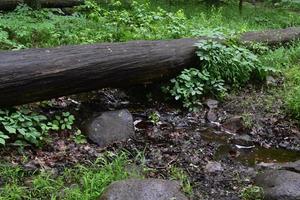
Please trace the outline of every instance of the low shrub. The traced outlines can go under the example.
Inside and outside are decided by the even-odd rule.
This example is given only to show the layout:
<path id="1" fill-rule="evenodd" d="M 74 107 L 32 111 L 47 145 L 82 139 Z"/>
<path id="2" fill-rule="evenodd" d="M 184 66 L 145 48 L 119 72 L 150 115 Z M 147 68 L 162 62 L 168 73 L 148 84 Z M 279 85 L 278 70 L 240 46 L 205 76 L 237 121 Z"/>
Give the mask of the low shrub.
<path id="1" fill-rule="evenodd" d="M 67 129 L 71 129 L 75 119 L 73 115 L 68 112 L 63 112 L 61 116 L 57 115 L 53 121 L 44 115 L 35 112 L 30 110 L 23 107 L 18 107 L 20 108 L 0 109 L 0 144 L 4 145 L 8 142 L 20 146 L 22 146 L 27 143 L 33 144 L 38 146 L 43 142 L 45 138 L 51 130 L 55 131 Z"/>
<path id="2" fill-rule="evenodd" d="M 197 68 L 186 69 L 178 76 L 174 79 L 172 79 L 170 85 L 166 87 L 166 91 L 172 95 L 176 100 L 180 100 L 183 104 L 184 107 L 194 110 L 200 104 L 202 95 L 213 95 L 217 97 L 222 97 L 227 89 L 240 87 L 246 84 L 249 80 L 253 78 L 262 80 L 266 75 L 267 69 L 263 67 L 260 61 L 256 55 L 246 48 L 232 43 L 226 44 L 216 41 L 206 40 L 198 42 L 196 45 L 198 49 L 196 52 L 201 62 L 201 67 Z"/>

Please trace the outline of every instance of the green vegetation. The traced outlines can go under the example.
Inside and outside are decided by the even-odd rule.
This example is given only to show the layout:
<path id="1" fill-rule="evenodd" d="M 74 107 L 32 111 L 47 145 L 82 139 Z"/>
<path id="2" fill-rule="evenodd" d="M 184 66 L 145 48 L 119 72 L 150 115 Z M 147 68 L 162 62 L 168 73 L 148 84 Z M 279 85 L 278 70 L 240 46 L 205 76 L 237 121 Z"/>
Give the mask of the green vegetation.
<path id="1" fill-rule="evenodd" d="M 252 115 L 248 113 L 243 113 L 242 116 L 243 126 L 244 124 L 245 128 L 251 129 L 252 128 L 254 123 L 253 120 Z"/>
<path id="2" fill-rule="evenodd" d="M 19 108 L 3 109 L 0 110 L 0 144 L 4 145 L 8 142 L 13 143 L 18 146 L 24 146 L 27 142 L 36 145 L 40 145 L 51 130 L 55 131 L 67 129 L 71 129 L 75 119 L 74 116 L 67 112 L 62 113 L 62 116 L 55 116 L 55 120 L 51 121 L 44 115 L 32 111 L 28 108 L 22 107 L 17 107 Z"/>
<path id="3" fill-rule="evenodd" d="M 150 121 L 151 122 L 155 125 L 159 125 L 158 124 L 160 120 L 160 116 L 158 112 L 156 111 L 152 111 L 149 115 L 148 117 Z"/>
<path id="4" fill-rule="evenodd" d="M 300 24 L 300 20 L 298 15 L 281 9 L 275 9 L 257 8 L 253 14 L 253 8 L 245 6 L 243 16 L 240 16 L 236 4 L 231 4 L 218 7 L 209 7 L 196 2 L 169 5 L 162 1 L 150 3 L 146 1 L 127 3 L 122 3 L 118 1 L 114 1 L 99 5 L 93 1 L 88 0 L 85 5 L 77 7 L 74 11 L 72 15 L 65 15 L 60 9 L 43 9 L 39 11 L 32 11 L 29 7 L 23 6 L 18 7 L 14 12 L 0 14 L 0 49 L 18 49 L 36 47 L 49 47 L 70 44 L 81 44 L 101 42 L 107 41 L 112 42 L 143 39 L 163 39 L 198 36 L 201 35 L 211 35 L 239 33 L 251 30 L 259 30 L 269 28 L 273 28 L 286 27 Z"/>
<path id="5" fill-rule="evenodd" d="M 225 88 L 237 88 L 244 85 L 252 78 L 263 80 L 267 72 L 267 68 L 264 68 L 256 55 L 244 47 L 239 46 L 233 43 L 223 44 L 219 42 L 208 40 L 203 40 L 196 44 L 198 48 L 196 53 L 201 61 L 201 67 L 197 68 L 186 69 L 176 78 L 171 80 L 171 85 L 166 88 L 176 100 L 181 100 L 184 106 L 192 110 L 200 103 L 202 96 L 212 94 L 217 97 L 223 96 L 227 89 Z"/>
<path id="6" fill-rule="evenodd" d="M 170 176 L 172 180 L 178 180 L 182 186 L 182 188 L 183 192 L 184 192 L 190 196 L 193 194 L 193 189 L 188 176 L 186 172 L 180 168 L 173 166 L 170 169 Z"/>
<path id="7" fill-rule="evenodd" d="M 241 193 L 241 196 L 243 200 L 263 200 L 264 198 L 264 192 L 262 188 L 257 186 L 251 186 L 253 185 L 249 186 L 243 189 Z"/>
<path id="8" fill-rule="evenodd" d="M 239 13 L 237 2 L 228 1 L 212 6 L 195 0 L 188 3 L 184 0 L 168 1 L 154 1 L 140 0 L 136 1 L 94 0 L 86 0 L 84 5 L 76 7 L 70 11 L 66 11 L 59 9 L 46 9 L 34 10 L 24 5 L 19 6 L 15 11 L 0 13 L 0 50 L 15 50 L 39 47 L 53 47 L 72 44 L 91 44 L 101 42 L 117 42 L 142 39 L 147 40 L 170 39 L 189 37 L 208 36 L 212 38 L 221 38 L 224 42 L 209 40 L 202 40 L 197 43 L 197 54 L 201 62 L 201 66 L 190 66 L 170 81 L 164 89 L 170 96 L 182 103 L 184 107 L 192 111 L 196 110 L 204 97 L 213 96 L 223 100 L 229 92 L 239 90 L 246 84 L 264 80 L 267 76 L 284 77 L 282 86 L 272 88 L 283 101 L 285 112 L 300 121 L 300 45 L 299 41 L 279 47 L 266 47 L 260 44 L 243 45 L 233 39 L 241 33 L 254 30 L 263 30 L 271 28 L 282 28 L 300 25 L 299 14 L 290 10 L 293 4 L 281 6 L 282 2 L 272 2 L 273 8 L 267 8 L 260 4 L 255 8 L 249 4 L 245 5 L 242 17 Z M 137 152 L 137 157 L 144 170 L 141 174 L 128 171 L 127 167 L 135 161 L 129 153 L 114 154 L 109 152 L 89 165 L 79 164 L 56 174 L 50 171 L 29 172 L 18 166 L 0 165 L 0 200 L 37 199 L 64 199 L 68 200 L 77 199 L 98 199 L 108 185 L 113 181 L 136 177 L 144 177 L 146 159 L 142 153 Z M 54 111 L 50 104 L 45 106 L 34 104 L 34 107 L 25 106 L 0 109 L 0 146 L 11 145 L 21 147 L 31 144 L 33 148 L 40 147 L 47 142 L 52 132 L 67 133 L 69 141 L 73 141 L 82 148 L 87 142 L 86 136 L 74 126 L 75 118 L 70 112 L 64 112 L 58 109 Z M 166 173 L 171 179 L 180 181 L 184 192 L 192 197 L 193 189 L 188 174 L 182 169 L 172 166 Z M 262 199 L 263 190 L 256 186 L 249 186 L 240 193 L 243 200 Z M 242 115 L 245 127 L 250 129 L 254 123 L 251 113 L 246 112 Z M 148 114 L 148 120 L 157 125 L 160 121 L 160 114 L 155 111 Z M 265 99 L 270 106 L 277 97 Z M 51 107 L 51 112 L 44 107 Z M 272 87 L 265 85 L 268 89 Z"/>
<path id="9" fill-rule="evenodd" d="M 279 48 L 274 50 L 270 50 L 265 54 L 261 56 L 262 63 L 267 66 L 274 67 L 277 71 L 282 73 L 285 78 L 283 88 L 279 88 L 278 91 L 283 99 L 286 112 L 295 118 L 300 119 L 300 89 L 299 85 L 300 81 L 300 73 L 299 69 L 300 63 L 300 42 L 296 42 L 288 46 Z"/>
<path id="10" fill-rule="evenodd" d="M 126 153 L 120 153 L 116 155 L 108 153 L 105 157 L 101 157 L 94 162 L 89 166 L 80 165 L 67 169 L 59 175 L 55 175 L 50 172 L 46 171 L 40 173 L 36 172 L 26 172 L 19 167 L 4 166 L 0 166 L 0 174 L 1 178 L 4 182 L 4 187 L 1 188 L 0 193 L 0 200 L 37 199 L 60 199 L 71 200 L 80 199 L 89 200 L 98 199 L 105 189 L 111 182 L 125 179 L 131 177 L 141 177 L 131 173 L 127 172 L 126 167 L 129 163 L 128 158 Z"/>

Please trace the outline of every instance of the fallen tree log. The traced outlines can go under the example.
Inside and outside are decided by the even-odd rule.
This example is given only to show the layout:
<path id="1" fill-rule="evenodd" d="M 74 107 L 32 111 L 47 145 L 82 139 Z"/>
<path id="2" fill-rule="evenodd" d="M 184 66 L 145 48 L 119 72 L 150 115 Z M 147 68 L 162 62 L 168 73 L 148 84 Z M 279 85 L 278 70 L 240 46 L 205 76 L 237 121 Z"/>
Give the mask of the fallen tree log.
<path id="1" fill-rule="evenodd" d="M 61 46 L 63 47 L 43 49 L 32 49 L 16 51 L 8 51 L 0 52 L 0 106 L 10 106 L 48 99 L 56 97 L 84 92 L 105 87 L 123 87 L 136 84 L 141 84 L 171 77 L 186 67 L 198 66 L 198 59 L 195 55 L 196 47 L 193 45 L 200 39 L 176 39 L 178 40 L 154 41 L 134 41 L 123 43 L 107 43 L 91 45 Z M 275 42 L 273 33 L 276 33 L 277 43 L 286 42 L 287 38 L 286 32 L 293 29 L 293 34 L 288 34 L 288 40 L 300 39 L 300 28 L 290 28 L 281 30 L 271 30 L 264 32 L 264 38 L 258 37 L 263 33 L 259 32 L 247 33 L 241 36 L 242 40 L 248 42 L 254 42 L 258 41 L 273 45 Z M 268 33 L 272 39 L 270 43 L 266 36 Z"/>
<path id="2" fill-rule="evenodd" d="M 47 8 L 58 8 L 71 7 L 83 4 L 84 2 L 84 0 L 41 0 L 41 3 L 42 7 Z M 19 4 L 23 4 L 26 3 L 26 0 L 1 0 L 0 3 L 0 10 L 11 10 L 16 8 Z"/>
<path id="3" fill-rule="evenodd" d="M 295 40 L 300 39 L 300 27 L 288 27 L 290 28 L 281 29 L 277 29 L 269 30 L 258 32 L 252 32 L 244 33 L 241 37 L 241 41 L 255 42 L 266 43 L 269 45 L 273 45 L 291 42 L 291 41 Z"/>

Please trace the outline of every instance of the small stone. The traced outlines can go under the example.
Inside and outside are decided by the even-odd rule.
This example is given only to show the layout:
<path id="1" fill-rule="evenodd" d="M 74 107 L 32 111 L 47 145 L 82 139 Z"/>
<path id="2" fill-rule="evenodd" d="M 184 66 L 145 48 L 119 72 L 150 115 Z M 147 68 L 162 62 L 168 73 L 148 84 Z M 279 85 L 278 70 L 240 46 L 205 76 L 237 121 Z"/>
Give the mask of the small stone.
<path id="1" fill-rule="evenodd" d="M 174 181 L 165 180 L 159 179 L 146 179 L 142 180 L 136 179 L 130 179 L 128 180 L 118 181 L 111 184 L 103 194 L 99 200 L 189 200 L 180 190 L 181 188 L 178 182 Z"/>
<path id="2" fill-rule="evenodd" d="M 219 108 L 218 107 L 219 102 L 217 100 L 209 99 L 206 101 L 206 106 L 207 104 L 208 108 L 213 109 Z"/>
<path id="3" fill-rule="evenodd" d="M 209 110 L 207 113 L 207 120 L 210 122 L 216 122 L 218 119 L 218 117 L 215 111 L 212 109 L 213 110 Z"/>
<path id="4" fill-rule="evenodd" d="M 85 127 L 88 138 L 93 142 L 97 144 L 101 147 L 105 147 L 113 143 L 123 141 L 128 139 L 134 135 L 134 129 L 133 118 L 131 114 L 128 110 L 124 109 L 125 110 L 112 111 L 104 112 L 90 120 Z"/>
<path id="5" fill-rule="evenodd" d="M 222 167 L 221 163 L 213 161 L 209 161 L 206 165 L 205 167 L 205 171 L 209 172 L 210 173 L 220 172 L 223 171 L 223 167 Z"/>
<path id="6" fill-rule="evenodd" d="M 38 169 L 36 168 L 38 168 L 36 163 L 33 159 L 32 161 L 30 161 L 23 166 L 24 170 L 27 171 L 34 171 Z"/>
<path id="7" fill-rule="evenodd" d="M 266 79 L 266 81 L 267 85 L 271 85 L 276 86 L 277 85 L 276 80 L 277 79 L 273 79 L 275 78 L 271 76 L 267 76 Z"/>
<path id="8" fill-rule="evenodd" d="M 246 134 L 241 134 L 243 135 L 237 135 L 233 136 L 233 139 L 232 137 L 231 142 L 238 145 L 247 146 L 252 146 L 254 143 L 252 138 L 250 138 L 252 137 Z"/>

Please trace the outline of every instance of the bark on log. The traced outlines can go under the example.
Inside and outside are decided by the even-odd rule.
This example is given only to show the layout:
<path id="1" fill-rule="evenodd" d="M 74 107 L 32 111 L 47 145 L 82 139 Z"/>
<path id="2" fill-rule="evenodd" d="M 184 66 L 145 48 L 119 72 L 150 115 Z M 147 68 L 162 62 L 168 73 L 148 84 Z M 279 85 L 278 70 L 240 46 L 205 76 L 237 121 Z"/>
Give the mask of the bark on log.
<path id="1" fill-rule="evenodd" d="M 257 42 L 266 43 L 269 45 L 274 45 L 283 43 L 287 43 L 293 40 L 300 39 L 300 27 L 289 27 L 289 28 L 273 30 L 269 30 L 258 32 L 251 32 L 245 33 L 241 36 L 241 40 L 247 42 Z"/>
<path id="2" fill-rule="evenodd" d="M 56 97 L 84 92 L 105 87 L 123 87 L 131 85 L 145 83 L 171 77 L 186 67 L 195 67 L 198 63 L 198 59 L 195 55 L 196 49 L 194 45 L 199 39 L 176 39 L 178 40 L 156 41 L 134 41 L 123 43 L 107 43 L 91 45 L 86 45 L 66 46 L 54 48 L 42 49 L 32 49 L 17 51 L 8 51 L 0 52 L 0 106 L 10 106 L 48 99 Z M 265 31 L 261 38 L 262 32 L 257 32 L 247 33 L 241 36 L 243 41 L 263 42 L 274 45 L 275 41 L 273 37 L 276 32 L 277 43 L 284 42 L 296 39 L 300 39 L 300 28 L 289 28 L 281 30 Z M 289 30 L 293 30 L 293 34 L 286 34 Z M 265 35 L 272 36 L 270 41 Z"/>
<path id="3" fill-rule="evenodd" d="M 47 8 L 58 8 L 71 7 L 83 4 L 84 2 L 84 0 L 41 0 L 41 3 L 42 7 Z M 0 10 L 10 10 L 14 9 L 20 4 L 22 4 L 26 2 L 26 0 L 1 0 L 0 3 Z"/>

